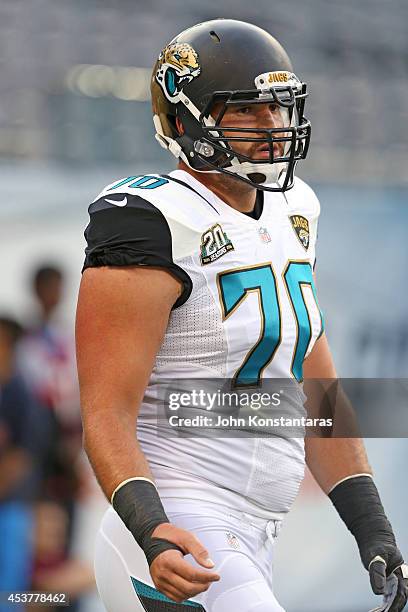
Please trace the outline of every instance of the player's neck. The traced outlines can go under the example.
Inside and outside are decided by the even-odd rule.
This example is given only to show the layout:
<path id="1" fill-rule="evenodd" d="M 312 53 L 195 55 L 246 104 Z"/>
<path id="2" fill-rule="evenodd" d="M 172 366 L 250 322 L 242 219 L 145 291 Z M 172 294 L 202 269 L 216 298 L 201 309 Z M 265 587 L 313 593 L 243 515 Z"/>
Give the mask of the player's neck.
<path id="1" fill-rule="evenodd" d="M 234 209 L 244 213 L 252 212 L 255 206 L 256 198 L 256 189 L 234 178 L 221 173 L 214 174 L 197 172 L 193 170 L 180 159 L 178 169 L 182 170 L 191 175 L 222 200 Z"/>

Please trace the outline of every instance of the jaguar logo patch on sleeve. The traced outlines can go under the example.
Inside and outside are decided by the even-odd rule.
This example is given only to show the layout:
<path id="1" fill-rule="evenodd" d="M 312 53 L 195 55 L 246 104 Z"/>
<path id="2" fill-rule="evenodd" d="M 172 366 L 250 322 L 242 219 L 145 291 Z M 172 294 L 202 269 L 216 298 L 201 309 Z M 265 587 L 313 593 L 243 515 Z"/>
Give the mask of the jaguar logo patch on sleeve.
<path id="1" fill-rule="evenodd" d="M 300 215 L 290 215 L 289 218 L 291 222 L 293 228 L 297 236 L 299 241 L 306 250 L 307 250 L 309 246 L 310 238 L 309 221 L 304 217 Z"/>

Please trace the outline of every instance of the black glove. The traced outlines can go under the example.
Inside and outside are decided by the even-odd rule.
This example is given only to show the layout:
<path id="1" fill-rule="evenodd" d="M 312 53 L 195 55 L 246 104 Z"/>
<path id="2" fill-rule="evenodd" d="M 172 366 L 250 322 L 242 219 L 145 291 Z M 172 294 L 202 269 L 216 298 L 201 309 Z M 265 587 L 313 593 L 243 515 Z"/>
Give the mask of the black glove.
<path id="1" fill-rule="evenodd" d="M 404 564 L 399 567 L 387 576 L 387 565 L 385 560 L 379 556 L 374 558 L 369 567 L 370 580 L 373 591 L 377 594 L 383 594 L 383 604 L 369 612 L 399 612 L 403 610 L 407 601 L 408 579 L 408 565 Z"/>
<path id="2" fill-rule="evenodd" d="M 341 482 L 330 492 L 329 496 L 344 522 L 356 539 L 363 565 L 369 572 L 371 586 L 374 593 L 384 595 L 383 605 L 376 609 L 376 612 L 401 612 L 404 608 L 408 598 L 408 566 L 404 565 L 404 560 L 397 546 L 392 528 L 386 516 L 375 484 L 370 476 L 363 475 L 353 477 Z"/>

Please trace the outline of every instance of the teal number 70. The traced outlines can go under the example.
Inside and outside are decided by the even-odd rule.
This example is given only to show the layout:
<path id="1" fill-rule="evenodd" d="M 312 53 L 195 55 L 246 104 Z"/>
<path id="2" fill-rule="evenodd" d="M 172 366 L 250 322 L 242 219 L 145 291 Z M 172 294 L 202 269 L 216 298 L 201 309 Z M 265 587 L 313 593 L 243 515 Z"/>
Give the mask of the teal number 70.
<path id="1" fill-rule="evenodd" d="M 223 272 L 218 275 L 217 280 L 224 321 L 230 317 L 240 305 L 250 292 L 257 292 L 261 324 L 261 330 L 260 335 L 256 343 L 247 354 L 243 362 L 234 375 L 234 384 L 238 387 L 259 385 L 265 368 L 273 359 L 281 341 L 281 307 L 279 301 L 278 289 L 275 274 L 270 263 L 241 269 Z M 290 261 L 287 266 L 283 275 L 283 279 L 286 286 L 296 321 L 297 329 L 297 336 L 292 360 L 291 371 L 296 380 L 301 381 L 303 376 L 303 363 L 312 335 L 312 326 L 302 289 L 305 285 L 311 287 L 312 293 L 321 317 L 321 334 L 323 330 L 323 319 L 318 305 L 311 267 L 308 262 Z"/>

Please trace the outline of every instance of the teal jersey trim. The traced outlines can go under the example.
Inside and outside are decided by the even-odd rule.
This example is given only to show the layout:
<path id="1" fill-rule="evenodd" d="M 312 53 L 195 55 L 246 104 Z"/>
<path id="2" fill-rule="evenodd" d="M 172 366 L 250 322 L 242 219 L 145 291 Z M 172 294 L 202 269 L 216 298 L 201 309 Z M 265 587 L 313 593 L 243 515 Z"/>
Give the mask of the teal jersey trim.
<path id="1" fill-rule="evenodd" d="M 135 176 L 127 177 L 126 179 L 122 180 L 109 188 L 109 191 L 115 190 L 122 186 L 127 185 L 127 187 L 137 189 L 135 188 L 146 189 L 154 189 L 169 183 L 169 179 L 147 175 L 137 175 Z"/>

